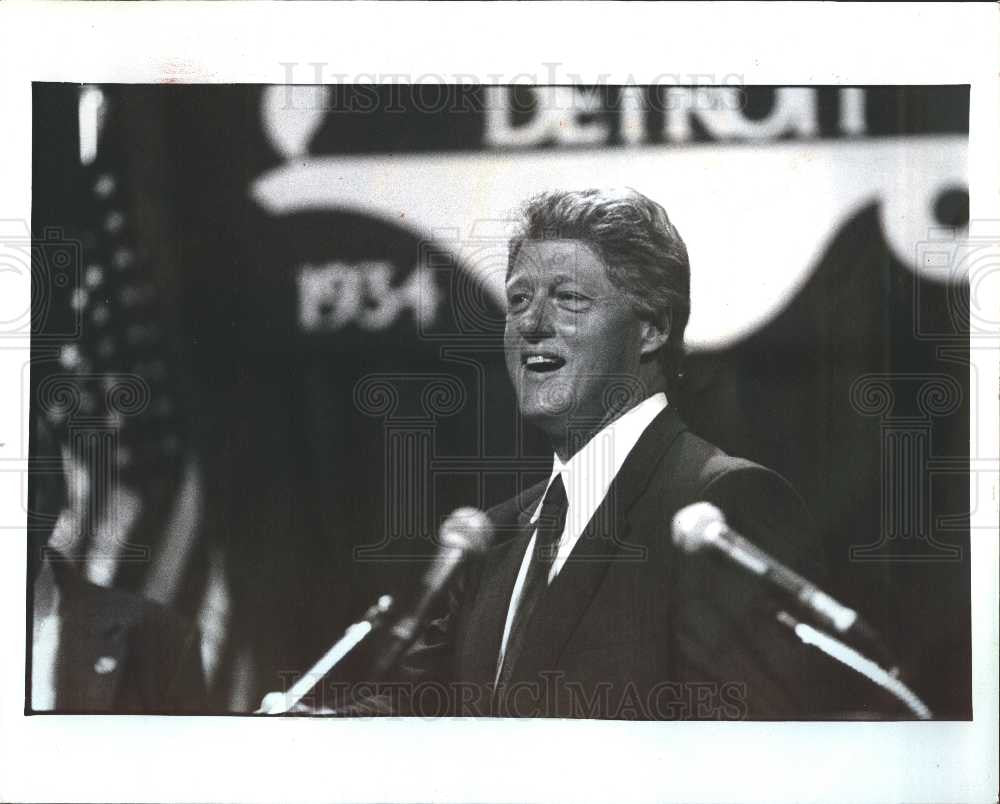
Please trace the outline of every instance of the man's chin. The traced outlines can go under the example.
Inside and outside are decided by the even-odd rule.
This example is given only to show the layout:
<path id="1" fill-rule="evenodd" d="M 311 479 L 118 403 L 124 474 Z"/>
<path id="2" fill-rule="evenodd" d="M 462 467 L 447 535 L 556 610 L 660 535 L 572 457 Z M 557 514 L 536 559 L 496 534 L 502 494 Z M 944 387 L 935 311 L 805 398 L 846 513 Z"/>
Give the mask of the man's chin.
<path id="1" fill-rule="evenodd" d="M 543 389 L 522 390 L 519 396 L 519 409 L 524 419 L 538 426 L 542 426 L 547 422 L 558 422 L 563 421 L 573 412 L 575 400 L 572 389 L 566 386 L 560 387 L 554 383 Z"/>
<path id="2" fill-rule="evenodd" d="M 543 399 L 536 395 L 525 395 L 520 398 L 519 411 L 524 420 L 549 435 L 561 439 L 571 430 L 590 429 L 602 418 L 599 413 L 586 414 L 578 409 L 575 398 L 570 394 L 558 398 L 553 395 L 546 395 Z"/>
<path id="3" fill-rule="evenodd" d="M 542 408 L 522 405 L 520 408 L 520 413 L 523 420 L 540 429 L 547 431 L 553 428 L 564 426 L 567 418 L 566 414 L 563 414 Z"/>

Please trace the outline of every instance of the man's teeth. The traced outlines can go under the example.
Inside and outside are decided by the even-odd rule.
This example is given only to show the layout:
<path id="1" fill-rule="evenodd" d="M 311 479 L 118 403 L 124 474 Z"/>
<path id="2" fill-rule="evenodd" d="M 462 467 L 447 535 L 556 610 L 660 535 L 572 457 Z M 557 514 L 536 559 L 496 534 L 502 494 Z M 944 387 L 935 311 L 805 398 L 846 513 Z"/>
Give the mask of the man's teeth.
<path id="1" fill-rule="evenodd" d="M 525 368 L 535 371 L 554 371 L 560 368 L 565 364 L 565 360 L 559 357 L 543 355 L 530 355 L 525 358 L 524 362 Z"/>

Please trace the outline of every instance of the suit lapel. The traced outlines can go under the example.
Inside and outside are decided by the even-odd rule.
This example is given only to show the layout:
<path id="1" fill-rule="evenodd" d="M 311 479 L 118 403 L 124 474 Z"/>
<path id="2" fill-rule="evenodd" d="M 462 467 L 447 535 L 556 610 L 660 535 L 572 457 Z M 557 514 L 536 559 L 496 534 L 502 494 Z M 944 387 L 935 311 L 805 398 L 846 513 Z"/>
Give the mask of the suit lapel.
<path id="1" fill-rule="evenodd" d="M 584 530 L 565 564 L 550 586 L 529 623 L 522 652 L 515 660 L 513 679 L 536 679 L 539 672 L 557 667 L 558 659 L 605 575 L 612 559 L 644 560 L 646 549 L 630 537 L 628 512 L 650 481 L 654 468 L 684 426 L 676 414 L 668 407 L 648 427 L 632 450 L 612 483 L 607 495 Z M 518 555 L 518 566 L 524 551 L 523 546 Z M 510 600 L 510 589 L 506 589 L 506 602 Z M 507 615 L 505 603 L 502 616 Z"/>
<path id="2" fill-rule="evenodd" d="M 497 555 L 486 564 L 479 591 L 467 622 L 467 632 L 469 637 L 465 642 L 466 648 L 463 660 L 463 679 L 485 684 L 493 684 L 503 631 L 511 595 L 531 532 L 516 537 L 497 548 Z"/>
<path id="3" fill-rule="evenodd" d="M 530 518 L 546 487 L 547 479 L 528 489 L 517 497 L 515 506 L 499 515 L 494 524 L 499 528 L 513 528 L 513 533 L 509 538 L 492 548 L 484 559 L 482 573 L 475 598 L 470 608 L 465 629 L 467 637 L 461 642 L 464 646 L 461 657 L 462 677 L 467 680 L 492 685 L 495 676 L 501 641 L 513 588 L 529 541 L 533 532 Z"/>

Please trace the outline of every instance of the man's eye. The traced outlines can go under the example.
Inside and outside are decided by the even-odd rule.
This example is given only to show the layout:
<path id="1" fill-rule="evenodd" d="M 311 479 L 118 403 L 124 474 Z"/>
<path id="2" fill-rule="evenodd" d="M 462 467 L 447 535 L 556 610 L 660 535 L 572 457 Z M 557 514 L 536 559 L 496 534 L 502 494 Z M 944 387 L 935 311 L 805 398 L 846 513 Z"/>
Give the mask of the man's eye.
<path id="1" fill-rule="evenodd" d="M 585 309 L 590 305 L 591 299 L 581 294 L 570 291 L 561 291 L 556 294 L 556 298 L 559 304 L 566 309 L 579 311 Z"/>
<path id="2" fill-rule="evenodd" d="M 517 292 L 508 294 L 507 300 L 508 304 L 508 309 L 513 312 L 517 312 L 522 310 L 527 307 L 529 300 L 528 294 L 521 292 Z"/>

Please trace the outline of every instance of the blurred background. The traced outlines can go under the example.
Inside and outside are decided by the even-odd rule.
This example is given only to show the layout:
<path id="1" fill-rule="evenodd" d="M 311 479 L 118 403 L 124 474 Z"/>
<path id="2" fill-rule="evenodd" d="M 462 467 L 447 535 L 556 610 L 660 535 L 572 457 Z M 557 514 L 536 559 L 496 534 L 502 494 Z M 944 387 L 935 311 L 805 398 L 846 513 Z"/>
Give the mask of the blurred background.
<path id="1" fill-rule="evenodd" d="M 801 87 L 93 86 L 35 83 L 33 92 L 32 333 L 31 410 L 56 432 L 70 480 L 68 507 L 40 525 L 88 579 L 158 599 L 200 624 L 213 711 L 253 711 L 262 695 L 307 668 L 382 592 L 406 592 L 425 568 L 439 521 L 457 505 L 491 506 L 549 474 L 550 458 L 538 435 L 518 421 L 500 347 L 507 225 L 514 209 L 533 192 L 554 187 L 630 185 L 663 204 L 690 247 L 693 303 L 686 376 L 675 403 L 692 429 L 729 452 L 769 465 L 788 477 L 807 500 L 823 537 L 832 593 L 857 605 L 886 636 L 919 693 L 939 718 L 971 718 L 969 610 L 969 331 L 975 310 L 966 275 L 968 87 Z"/>

